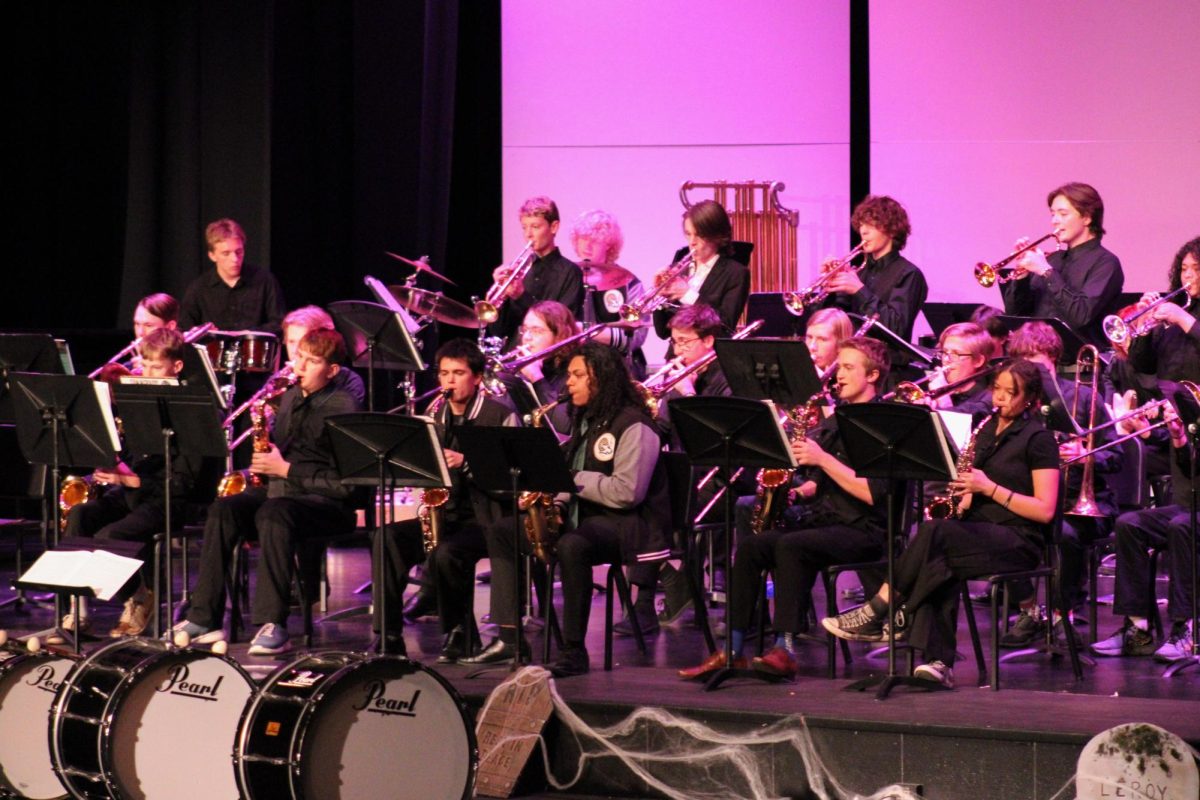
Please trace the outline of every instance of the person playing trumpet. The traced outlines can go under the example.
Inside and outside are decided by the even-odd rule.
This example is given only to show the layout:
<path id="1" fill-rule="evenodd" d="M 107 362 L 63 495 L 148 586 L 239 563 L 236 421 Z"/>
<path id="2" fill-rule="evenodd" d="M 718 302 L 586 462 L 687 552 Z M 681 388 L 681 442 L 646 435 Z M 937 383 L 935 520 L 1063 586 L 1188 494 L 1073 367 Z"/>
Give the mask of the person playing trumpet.
<path id="1" fill-rule="evenodd" d="M 1058 318 L 1077 332 L 1087 342 L 1104 348 L 1107 344 L 1101 325 L 1103 317 L 1112 310 L 1123 288 L 1124 277 L 1120 259 L 1102 246 L 1104 205 L 1096 189 L 1086 183 L 1072 182 L 1053 189 L 1047 196 L 1053 232 L 1061 249 L 1048 256 L 1036 247 L 1021 255 L 1012 278 L 1000 285 L 1006 314 L 1043 318 Z M 1029 238 L 1021 238 L 1014 244 L 1014 252 L 1028 245 Z"/>
<path id="2" fill-rule="evenodd" d="M 496 322 L 489 326 L 489 333 L 505 338 L 510 348 L 519 344 L 518 330 L 528 310 L 539 301 L 552 300 L 561 303 L 577 316 L 580 312 L 584 295 L 582 273 L 578 266 L 564 257 L 554 241 L 560 226 L 559 207 L 548 197 L 538 196 L 527 199 L 519 209 L 519 217 L 524 241 L 530 245 L 534 262 L 525 276 L 512 281 L 507 290 Z M 508 265 L 502 265 L 493 270 L 493 280 L 498 286 L 510 277 Z"/>
<path id="3" fill-rule="evenodd" d="M 670 320 L 679 307 L 686 307 L 701 302 L 716 310 L 724 331 L 731 334 L 745 309 L 750 287 L 749 267 L 733 259 L 732 226 L 725 208 L 715 200 L 704 200 L 690 207 L 683 214 L 683 230 L 687 243 L 687 251 L 678 257 L 692 256 L 692 267 L 665 283 L 667 270 L 660 271 L 655 278 L 655 287 L 661 287 L 662 294 L 675 305 L 655 310 L 653 317 L 656 333 L 662 339 L 670 338 Z M 668 347 L 667 358 L 674 357 L 674 351 Z"/>
<path id="4" fill-rule="evenodd" d="M 572 245 L 581 262 L 617 265 L 624 242 L 622 231 L 615 216 L 604 210 L 597 209 L 582 213 L 573 224 L 571 232 Z M 591 305 L 585 304 L 581 316 L 582 323 L 586 326 L 600 322 L 617 322 L 620 318 L 619 309 L 625 304 L 641 296 L 645 286 L 634 276 L 627 285 L 591 294 Z M 613 326 L 600 331 L 592 340 L 613 346 L 629 360 L 632 375 L 638 380 L 645 376 L 646 361 L 641 349 L 649 330 L 644 326 L 628 330 Z"/>
<path id="5" fill-rule="evenodd" d="M 1200 295 L 1200 236 L 1185 243 L 1176 253 L 1168 274 L 1169 291 L 1185 289 L 1186 303 L 1162 302 L 1146 315 L 1154 322 L 1159 324 L 1147 334 L 1133 337 L 1129 346 L 1129 362 L 1139 372 L 1155 376 L 1161 380 L 1177 381 L 1181 380 L 1200 381 L 1200 327 L 1195 324 L 1200 311 L 1200 303 L 1195 302 Z M 1144 309 L 1162 298 L 1156 293 L 1147 293 L 1138 301 L 1138 310 Z"/>

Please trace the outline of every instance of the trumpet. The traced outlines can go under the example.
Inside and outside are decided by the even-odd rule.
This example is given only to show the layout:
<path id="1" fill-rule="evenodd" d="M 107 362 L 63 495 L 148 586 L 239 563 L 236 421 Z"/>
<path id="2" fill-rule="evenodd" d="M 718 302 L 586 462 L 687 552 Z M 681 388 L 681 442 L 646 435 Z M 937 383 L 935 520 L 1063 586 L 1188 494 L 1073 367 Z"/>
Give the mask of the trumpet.
<path id="1" fill-rule="evenodd" d="M 655 287 L 636 300 L 620 306 L 618 313 L 623 322 L 631 324 L 641 323 L 642 318 L 662 308 L 670 302 L 664 293 L 669 285 L 686 274 L 694 266 L 694 256 L 690 250 L 680 260 L 669 266 L 655 276 Z"/>
<path id="2" fill-rule="evenodd" d="M 524 279 L 530 270 L 537 255 L 533 249 L 533 242 L 529 241 L 507 269 L 504 280 L 498 283 L 494 282 L 486 293 L 484 298 L 474 303 L 474 310 L 479 321 L 489 324 L 495 322 L 499 316 L 499 310 L 506 298 L 507 291 L 515 281 Z"/>
<path id="3" fill-rule="evenodd" d="M 998 283 L 1003 284 L 1018 278 L 1019 267 L 1007 267 L 1011 262 L 1048 239 L 1057 237 L 1055 233 L 1050 233 L 1019 249 L 994 264 L 979 261 L 974 268 L 975 279 L 981 286 L 988 288 Z"/>
<path id="4" fill-rule="evenodd" d="M 132 358 L 138 351 L 144 337 L 138 337 L 104 363 L 91 372 L 88 377 L 95 380 L 107 366 L 113 364 L 119 364 L 132 372 L 134 362 Z M 214 324 L 210 322 L 190 329 L 183 334 L 184 343 L 190 344 L 213 330 Z"/>
<path id="5" fill-rule="evenodd" d="M 829 293 L 828 284 L 833 278 L 848 269 L 858 272 L 862 269 L 866 262 L 857 266 L 852 265 L 853 260 L 862 253 L 864 247 L 860 244 L 844 257 L 832 263 L 812 285 L 795 292 L 783 292 L 782 297 L 786 310 L 794 315 L 801 316 L 826 299 Z"/>
<path id="6" fill-rule="evenodd" d="M 1106 316 L 1102 322 L 1102 328 L 1106 338 L 1115 345 L 1125 344 L 1129 339 L 1143 336 L 1150 333 L 1160 322 L 1152 319 L 1139 324 L 1137 321 L 1156 308 L 1164 303 L 1171 302 L 1182 293 L 1186 294 L 1186 287 L 1181 287 L 1159 298 L 1142 309 L 1123 317 L 1115 314 Z M 1191 304 L 1190 296 L 1184 308 Z"/>
<path id="7" fill-rule="evenodd" d="M 635 383 L 635 387 L 641 393 L 652 416 L 658 417 L 660 401 L 670 390 L 684 379 L 704 369 L 717 358 L 716 350 L 711 350 L 689 365 L 683 365 L 682 356 L 675 357 L 641 383 Z M 731 338 L 736 340 L 745 339 L 756 331 L 764 324 L 764 320 L 756 320 L 738 329 Z"/>

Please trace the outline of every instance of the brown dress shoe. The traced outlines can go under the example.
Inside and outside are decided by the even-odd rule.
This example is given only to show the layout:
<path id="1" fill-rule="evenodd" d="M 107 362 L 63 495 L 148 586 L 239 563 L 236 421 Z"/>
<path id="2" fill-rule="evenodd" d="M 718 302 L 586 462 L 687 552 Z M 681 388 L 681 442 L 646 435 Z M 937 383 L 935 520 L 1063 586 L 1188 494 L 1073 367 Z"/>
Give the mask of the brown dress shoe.
<path id="1" fill-rule="evenodd" d="M 727 665 L 724 649 L 712 654 L 697 666 L 679 670 L 678 674 L 681 679 L 688 680 L 704 680 L 708 678 L 714 673 Z M 732 668 L 739 669 L 748 669 L 748 663 L 744 657 L 735 657 Z"/>
<path id="2" fill-rule="evenodd" d="M 798 669 L 795 657 L 784 648 L 779 646 L 773 648 L 764 655 L 752 658 L 752 669 L 773 676 L 789 679 L 795 678 Z"/>

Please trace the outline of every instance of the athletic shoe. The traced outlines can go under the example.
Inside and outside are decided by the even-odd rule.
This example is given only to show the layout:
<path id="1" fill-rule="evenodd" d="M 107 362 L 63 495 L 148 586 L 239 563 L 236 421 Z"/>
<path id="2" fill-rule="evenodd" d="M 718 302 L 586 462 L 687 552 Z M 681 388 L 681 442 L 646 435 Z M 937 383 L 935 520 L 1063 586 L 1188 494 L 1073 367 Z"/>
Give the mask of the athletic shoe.
<path id="1" fill-rule="evenodd" d="M 832 618 L 826 618 L 822 620 L 823 627 L 831 634 L 840 638 L 852 641 L 866 641 L 875 642 L 882 641 L 884 632 L 883 621 L 868 604 L 856 608 Z"/>
<path id="2" fill-rule="evenodd" d="M 1171 663 L 1193 657 L 1193 641 L 1189 621 L 1176 621 L 1173 625 L 1167 640 L 1154 652 L 1154 658 L 1158 661 L 1165 663 Z"/>
<path id="3" fill-rule="evenodd" d="M 1045 635 L 1046 629 L 1046 622 L 1040 607 L 1036 605 L 1028 609 L 1022 609 L 1017 620 L 1000 639 L 1000 646 L 1008 648 L 1023 647 Z"/>
<path id="4" fill-rule="evenodd" d="M 286 626 L 273 623 L 265 623 L 253 638 L 247 653 L 251 655 L 273 655 L 288 651 L 291 647 Z"/>
<path id="5" fill-rule="evenodd" d="M 183 620 L 175 624 L 163 638 L 172 642 L 175 636 L 181 632 L 187 633 L 191 644 L 208 644 L 225 640 L 225 633 L 223 628 L 210 629 L 187 620 Z"/>
<path id="6" fill-rule="evenodd" d="M 653 610 L 634 604 L 634 610 L 641 633 L 645 636 L 656 634 L 660 629 L 659 619 Z M 627 617 L 613 624 L 613 633 L 618 636 L 634 636 L 631 621 Z"/>
<path id="7" fill-rule="evenodd" d="M 939 659 L 916 667 L 914 671 L 914 677 L 927 681 L 938 684 L 950 689 L 954 688 L 953 669 L 946 665 Z"/>
<path id="8" fill-rule="evenodd" d="M 662 569 L 661 578 L 664 592 L 659 604 L 658 619 L 661 624 L 669 624 L 679 618 L 692 604 L 692 598 L 689 589 L 687 579 L 683 573 L 668 564 Z"/>
<path id="9" fill-rule="evenodd" d="M 1156 649 L 1153 636 L 1149 632 L 1138 627 L 1127 619 L 1124 625 L 1109 637 L 1091 645 L 1091 651 L 1097 655 L 1109 657 L 1144 656 L 1153 654 Z"/>

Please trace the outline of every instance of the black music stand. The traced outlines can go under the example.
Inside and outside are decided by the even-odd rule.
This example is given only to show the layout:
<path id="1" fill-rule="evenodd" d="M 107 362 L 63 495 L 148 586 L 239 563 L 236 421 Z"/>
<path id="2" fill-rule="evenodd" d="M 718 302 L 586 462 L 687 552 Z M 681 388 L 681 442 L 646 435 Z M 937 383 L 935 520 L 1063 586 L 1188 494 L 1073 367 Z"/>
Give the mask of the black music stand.
<path id="1" fill-rule="evenodd" d="M 63 365 L 54 339 L 49 334 L 22 334 L 0 333 L 0 422 L 14 422 L 15 416 L 10 385 L 10 373 L 16 372 L 50 374 L 64 374 Z"/>
<path id="2" fill-rule="evenodd" d="M 706 397 L 694 396 L 671 400 L 673 425 L 694 467 L 721 466 L 730 485 L 735 464 L 747 469 L 762 467 L 795 469 L 796 465 L 787 436 L 781 426 L 774 403 L 740 397 Z M 726 569 L 726 631 L 725 648 L 726 666 L 715 673 L 705 685 L 704 691 L 712 691 L 731 678 L 744 677 L 773 681 L 776 677 L 754 671 L 733 668 L 731 602 L 733 594 L 733 569 Z M 725 538 L 726 564 L 732 567 L 734 546 L 734 499 L 731 490 L 725 493 Z M 790 342 L 804 348 L 803 342 Z M 739 341 L 735 344 L 751 343 Z"/>
<path id="3" fill-rule="evenodd" d="M 119 384 L 113 388 L 114 402 L 120 410 L 127 452 L 138 454 L 162 453 L 164 461 L 164 499 L 165 597 L 156 597 L 155 636 L 161 636 L 173 619 L 173 535 L 172 512 L 173 460 L 182 456 L 224 458 L 227 452 L 219 403 L 208 386 L 167 386 L 128 384 Z M 164 600 L 167 613 L 164 629 L 162 611 Z"/>
<path id="4" fill-rule="evenodd" d="M 899 353 L 903 364 L 908 365 L 913 365 L 923 370 L 932 368 L 934 364 L 933 352 L 921 346 L 912 344 L 904 337 L 884 325 L 876 319 L 872 323 L 866 335 L 882 342 L 887 346 L 890 353 Z M 867 317 L 854 313 L 849 313 L 848 316 L 854 323 L 856 330 L 860 329 L 867 321 Z"/>
<path id="5" fill-rule="evenodd" d="M 521 493 L 526 491 L 553 494 L 575 494 L 576 488 L 554 432 L 547 428 L 487 427 L 465 426 L 457 429 L 458 441 L 475 483 L 485 492 L 510 494 L 514 524 L 513 532 L 514 582 L 514 616 L 516 631 L 516 653 L 512 666 L 514 672 L 522 663 L 521 647 L 523 642 L 521 562 L 521 540 L 524 533 L 518 501 Z M 548 592 L 544 602 L 553 604 L 552 595 Z M 487 670 L 477 670 L 473 676 Z"/>
<path id="6" fill-rule="evenodd" d="M 337 301 L 327 306 L 338 330 L 344 337 L 353 366 L 368 368 L 368 411 L 374 411 L 375 368 L 412 373 L 424 370 L 426 366 L 402 316 L 384 305 L 362 301 Z"/>
<path id="7" fill-rule="evenodd" d="M 820 378 L 804 341 L 785 339 L 755 338 L 751 339 L 718 339 L 714 346 L 723 372 L 734 396 L 758 400 L 770 399 L 782 408 L 791 409 L 808 401 L 810 397 L 822 388 Z M 672 400 L 672 415 L 677 400 Z"/>
<path id="8" fill-rule="evenodd" d="M 845 447 L 849 464 L 860 478 L 886 479 L 888 611 L 888 667 L 886 676 L 871 676 L 851 684 L 845 689 L 861 691 L 878 685 L 877 700 L 885 699 L 896 685 L 906 685 L 931 690 L 942 690 L 948 687 L 918 678 L 897 675 L 895 668 L 895 632 L 892 624 L 895 594 L 894 580 L 896 521 L 894 484 L 901 481 L 918 480 L 950 480 L 956 475 L 956 456 L 951 441 L 935 411 L 924 406 L 888 403 L 860 403 L 838 407 L 835 412 L 840 436 Z"/>
<path id="9" fill-rule="evenodd" d="M 374 601 L 380 604 L 380 653 L 388 653 L 388 629 L 386 597 L 387 570 L 383 568 L 385 553 L 384 541 L 387 526 L 392 522 L 392 505 L 388 500 L 391 488 L 399 484 L 420 488 L 445 488 L 451 485 L 450 475 L 434 422 L 428 419 L 369 412 L 358 412 L 327 417 L 325 425 L 330 437 L 335 463 L 344 485 L 377 487 L 381 501 L 379 529 L 374 546 L 373 561 L 379 571 L 380 586 Z"/>
<path id="10" fill-rule="evenodd" d="M 1030 322 L 1044 322 L 1051 326 L 1060 337 L 1063 344 L 1063 350 L 1059 360 L 1060 365 L 1073 364 L 1076 360 L 1080 349 L 1088 342 L 1079 336 L 1076 330 L 1060 319 L 1055 317 L 1044 318 L 1007 315 L 1003 315 L 996 317 L 1009 333 Z"/>
<path id="11" fill-rule="evenodd" d="M 1190 667 L 1200 666 L 1200 647 L 1197 642 L 1196 632 L 1200 621 L 1200 600 L 1197 596 L 1198 579 L 1197 548 L 1200 544 L 1197 521 L 1198 501 L 1196 488 L 1197 468 L 1197 449 L 1200 445 L 1200 407 L 1195 396 L 1185 387 L 1177 385 L 1171 388 L 1173 403 L 1180 420 L 1184 423 L 1189 445 L 1190 511 L 1189 531 L 1190 547 L 1189 553 L 1192 603 L 1190 623 L 1192 627 L 1192 655 L 1188 658 L 1173 663 L 1165 669 L 1161 677 L 1168 678 Z"/>
<path id="12" fill-rule="evenodd" d="M 11 372 L 8 376 L 11 382 L 11 397 L 21 451 L 30 464 L 42 464 L 50 467 L 50 492 L 57 493 L 61 481 L 60 468 L 64 464 L 80 467 L 110 467 L 115 464 L 120 444 L 109 400 L 109 386 L 84 377 Z M 46 546 L 57 545 L 60 526 L 60 509 L 56 497 L 49 499 L 51 510 L 51 529 Z M 55 627 L 46 632 L 57 632 L 62 617 L 61 594 L 55 594 Z"/>
<path id="13" fill-rule="evenodd" d="M 983 304 L 977 303 L 927 302 L 922 305 L 921 310 L 930 326 L 934 340 L 939 339 L 943 331 L 952 324 L 970 322 L 973 314 Z"/>

